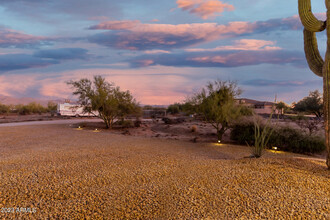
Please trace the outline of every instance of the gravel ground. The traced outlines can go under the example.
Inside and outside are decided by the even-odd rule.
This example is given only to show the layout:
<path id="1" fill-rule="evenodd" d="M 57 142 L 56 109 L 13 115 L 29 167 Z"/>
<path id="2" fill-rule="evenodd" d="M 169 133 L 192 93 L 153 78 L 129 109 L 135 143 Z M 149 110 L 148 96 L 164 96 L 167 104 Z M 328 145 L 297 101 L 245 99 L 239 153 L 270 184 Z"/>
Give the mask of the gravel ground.
<path id="1" fill-rule="evenodd" d="M 219 145 L 208 143 L 195 143 L 183 141 L 125 136 L 106 131 L 78 130 L 65 125 L 42 125 L 38 126 L 0 127 L 0 218 L 7 219 L 54 219 L 175 219 L 311 219 L 330 219 L 330 186 L 329 181 L 330 173 L 326 168 L 324 161 L 301 155 L 269 151 L 260 159 L 242 159 L 250 154 L 250 149 L 242 146 L 226 145 Z M 17 210 L 17 208 L 31 208 L 31 213 L 23 209 Z"/>

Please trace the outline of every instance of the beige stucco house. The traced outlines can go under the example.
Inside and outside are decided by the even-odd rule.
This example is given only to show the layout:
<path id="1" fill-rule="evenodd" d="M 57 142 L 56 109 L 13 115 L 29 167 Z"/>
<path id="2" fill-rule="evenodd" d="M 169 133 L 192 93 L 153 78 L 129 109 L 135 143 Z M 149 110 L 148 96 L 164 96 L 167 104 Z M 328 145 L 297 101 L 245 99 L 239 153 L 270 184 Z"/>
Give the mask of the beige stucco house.
<path id="1" fill-rule="evenodd" d="M 239 103 L 250 108 L 254 109 L 254 112 L 258 114 L 271 114 L 272 110 L 272 108 L 275 104 L 276 103 L 265 101 L 260 101 L 249 99 L 244 98 L 240 99 L 237 99 L 238 103 Z"/>

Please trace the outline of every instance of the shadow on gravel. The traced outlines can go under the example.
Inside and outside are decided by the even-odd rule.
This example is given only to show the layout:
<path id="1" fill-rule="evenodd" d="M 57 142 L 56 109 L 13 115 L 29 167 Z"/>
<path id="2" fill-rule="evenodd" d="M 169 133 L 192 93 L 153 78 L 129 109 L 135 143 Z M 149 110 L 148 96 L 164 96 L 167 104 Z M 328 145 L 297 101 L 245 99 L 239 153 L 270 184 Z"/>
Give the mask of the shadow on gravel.
<path id="1" fill-rule="evenodd" d="M 287 167 L 295 169 L 312 173 L 314 175 L 322 176 L 323 177 L 330 178 L 330 172 L 327 168 L 325 161 L 314 160 L 313 158 L 285 158 L 287 159 L 282 159 L 282 165 Z"/>

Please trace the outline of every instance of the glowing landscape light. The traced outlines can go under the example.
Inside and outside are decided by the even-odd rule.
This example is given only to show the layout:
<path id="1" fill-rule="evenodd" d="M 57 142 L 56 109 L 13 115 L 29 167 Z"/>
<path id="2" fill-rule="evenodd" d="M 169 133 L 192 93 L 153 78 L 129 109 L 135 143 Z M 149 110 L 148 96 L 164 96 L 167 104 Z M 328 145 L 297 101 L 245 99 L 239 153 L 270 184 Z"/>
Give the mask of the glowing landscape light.
<path id="1" fill-rule="evenodd" d="M 92 131 L 95 132 L 101 132 L 96 128 Z"/>

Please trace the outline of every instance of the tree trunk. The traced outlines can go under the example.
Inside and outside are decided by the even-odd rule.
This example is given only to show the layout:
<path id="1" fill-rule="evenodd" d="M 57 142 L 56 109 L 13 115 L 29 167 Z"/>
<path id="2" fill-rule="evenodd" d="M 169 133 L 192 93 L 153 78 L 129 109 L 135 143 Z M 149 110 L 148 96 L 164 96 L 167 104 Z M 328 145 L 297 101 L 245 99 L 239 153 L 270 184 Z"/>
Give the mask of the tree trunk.
<path id="1" fill-rule="evenodd" d="M 109 129 L 110 128 L 108 120 L 104 120 L 104 121 L 106 125 L 106 129 Z"/>
<path id="2" fill-rule="evenodd" d="M 217 134 L 218 140 L 222 141 L 222 137 L 225 132 L 225 130 L 223 126 L 222 125 L 221 129 L 219 129 L 217 130 Z"/>

